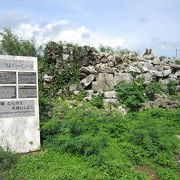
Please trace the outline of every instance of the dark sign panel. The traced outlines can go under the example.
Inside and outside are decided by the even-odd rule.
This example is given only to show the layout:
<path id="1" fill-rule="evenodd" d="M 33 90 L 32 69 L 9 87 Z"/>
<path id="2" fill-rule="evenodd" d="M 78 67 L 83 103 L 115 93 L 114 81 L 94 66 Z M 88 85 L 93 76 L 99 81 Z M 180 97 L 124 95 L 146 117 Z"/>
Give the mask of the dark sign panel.
<path id="1" fill-rule="evenodd" d="M 0 118 L 8 118 L 13 117 L 11 118 L 18 117 L 26 117 L 35 116 L 35 104 L 34 100 L 14 100 L 9 101 L 5 100 L 7 101 L 0 101 Z"/>
<path id="2" fill-rule="evenodd" d="M 2 71 L 0 71 L 0 84 L 16 84 L 16 72 Z"/>
<path id="3" fill-rule="evenodd" d="M 36 84 L 36 72 L 19 72 L 18 75 L 18 83 L 21 84 Z"/>
<path id="4" fill-rule="evenodd" d="M 0 99 L 9 99 L 16 98 L 16 86 L 0 86 Z"/>
<path id="5" fill-rule="evenodd" d="M 37 87 L 35 86 L 19 86 L 19 98 L 37 98 Z"/>

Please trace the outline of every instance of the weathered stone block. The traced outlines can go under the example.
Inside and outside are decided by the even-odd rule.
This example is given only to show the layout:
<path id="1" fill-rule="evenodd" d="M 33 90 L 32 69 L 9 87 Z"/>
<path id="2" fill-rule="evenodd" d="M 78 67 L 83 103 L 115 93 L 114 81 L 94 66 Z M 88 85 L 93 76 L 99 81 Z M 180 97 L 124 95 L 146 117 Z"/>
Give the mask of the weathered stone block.
<path id="1" fill-rule="evenodd" d="M 104 98 L 107 99 L 117 99 L 116 91 L 106 91 L 108 92 L 104 92 Z"/>
<path id="2" fill-rule="evenodd" d="M 144 78 L 144 82 L 147 83 L 151 81 L 152 81 L 152 77 L 150 73 L 144 73 L 146 74 L 142 74 L 137 77 L 141 77 Z"/>
<path id="3" fill-rule="evenodd" d="M 174 74 L 178 77 L 180 76 L 180 71 L 178 71 Z"/>
<path id="4" fill-rule="evenodd" d="M 177 75 L 175 74 L 169 74 L 168 78 L 169 77 L 170 78 L 177 79 Z"/>
<path id="5" fill-rule="evenodd" d="M 118 103 L 120 102 L 116 99 L 103 99 L 103 101 L 105 105 L 111 103 Z"/>
<path id="6" fill-rule="evenodd" d="M 154 71 L 154 75 L 158 77 L 163 77 L 163 73 L 160 71 Z"/>
<path id="7" fill-rule="evenodd" d="M 98 72 L 96 71 L 94 66 L 89 66 L 87 67 L 81 67 L 80 69 L 80 73 L 85 73 L 87 75 L 91 74 L 95 74 Z"/>
<path id="8" fill-rule="evenodd" d="M 94 91 L 92 90 L 86 90 L 87 94 L 87 97 L 92 97 L 94 95 Z"/>
<path id="9" fill-rule="evenodd" d="M 171 74 L 172 70 L 170 69 L 168 70 L 164 70 L 163 72 L 163 76 L 169 76 L 167 75 Z"/>
<path id="10" fill-rule="evenodd" d="M 138 67 L 135 67 L 132 66 L 128 67 L 128 72 L 135 72 L 140 74 L 141 72 Z"/>
<path id="11" fill-rule="evenodd" d="M 133 79 L 130 73 L 116 73 L 114 77 L 114 85 L 118 84 L 120 81 L 125 81 L 127 83 L 132 83 L 132 79 Z"/>
<path id="12" fill-rule="evenodd" d="M 78 90 L 78 84 L 71 84 L 69 88 L 69 91 L 72 92 Z"/>
<path id="13" fill-rule="evenodd" d="M 91 84 L 95 77 L 92 73 L 91 75 L 90 75 L 83 79 L 80 83 L 81 84 L 83 88 L 85 88 L 89 85 Z"/>
<path id="14" fill-rule="evenodd" d="M 46 74 L 43 76 L 43 78 L 44 82 L 51 83 L 53 78 L 54 77 Z"/>
<path id="15" fill-rule="evenodd" d="M 160 59 L 157 57 L 155 57 L 152 62 L 153 64 L 158 65 L 160 64 Z"/>
<path id="16" fill-rule="evenodd" d="M 78 95 L 80 91 L 76 91 L 78 90 L 74 91 L 73 92 L 74 95 Z"/>
<path id="17" fill-rule="evenodd" d="M 111 73 L 111 74 L 115 73 L 115 69 L 108 66 L 108 64 L 103 64 L 101 63 L 96 65 L 96 70 L 100 73 Z"/>
<path id="18" fill-rule="evenodd" d="M 175 64 L 171 64 L 170 66 L 175 69 L 180 69 L 180 65 Z"/>
<path id="19" fill-rule="evenodd" d="M 104 75 L 105 77 L 105 81 L 108 88 L 113 89 L 114 85 L 114 75 L 113 74 L 109 74 L 105 73 Z"/>
<path id="20" fill-rule="evenodd" d="M 176 87 L 176 91 L 179 92 L 180 92 L 180 85 Z"/>
<path id="21" fill-rule="evenodd" d="M 98 75 L 97 73 L 96 80 L 95 82 L 92 82 L 92 88 L 94 91 L 103 90 L 101 89 L 106 89 L 107 87 L 105 76 L 105 74 L 103 73 L 99 73 Z"/>

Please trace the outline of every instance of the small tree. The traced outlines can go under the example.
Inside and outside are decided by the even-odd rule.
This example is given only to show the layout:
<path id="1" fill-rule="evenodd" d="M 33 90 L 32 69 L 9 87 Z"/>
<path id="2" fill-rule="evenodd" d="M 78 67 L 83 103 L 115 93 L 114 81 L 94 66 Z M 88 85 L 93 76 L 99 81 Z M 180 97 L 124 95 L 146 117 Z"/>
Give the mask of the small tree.
<path id="1" fill-rule="evenodd" d="M 23 40 L 16 35 L 12 33 L 13 32 L 9 29 L 4 29 L 3 32 L 0 32 L 0 38 L 1 36 L 0 45 L 0 54 L 7 55 L 11 55 L 28 56 L 37 56 L 37 50 L 35 46 L 35 41 L 33 39 L 29 40 Z"/>
<path id="2" fill-rule="evenodd" d="M 108 53 L 112 52 L 113 54 L 114 51 L 111 47 L 107 46 L 100 45 L 99 48 L 100 51 L 103 52 Z"/>

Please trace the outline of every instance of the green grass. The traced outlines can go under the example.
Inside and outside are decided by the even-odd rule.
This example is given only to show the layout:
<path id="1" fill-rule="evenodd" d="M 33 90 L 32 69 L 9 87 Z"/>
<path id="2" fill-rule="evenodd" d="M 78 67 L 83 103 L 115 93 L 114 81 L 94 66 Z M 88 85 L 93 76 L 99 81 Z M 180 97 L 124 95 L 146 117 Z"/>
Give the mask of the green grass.
<path id="1" fill-rule="evenodd" d="M 80 180 L 87 179 L 91 180 L 104 179 L 119 179 L 120 176 L 125 179 L 129 179 L 138 178 L 143 180 L 148 179 L 146 175 L 141 173 L 134 171 L 130 162 L 122 162 L 125 160 L 129 161 L 127 157 L 113 155 L 113 161 L 109 160 L 101 164 L 101 166 L 96 165 L 97 161 L 96 157 L 91 157 L 91 159 L 87 160 L 82 157 L 68 153 L 63 153 L 49 150 L 43 154 L 31 155 L 26 155 L 21 157 L 21 158 L 14 168 L 13 167 L 7 176 L 8 179 L 23 180 L 45 179 L 50 180 L 63 179 L 75 179 Z M 114 151 L 114 153 L 118 153 L 120 155 L 120 152 Z M 114 158 L 117 157 L 117 159 Z"/>
<path id="2" fill-rule="evenodd" d="M 18 179 L 16 180 L 23 179 L 33 180 L 36 179 L 42 179 L 42 180 L 46 179 L 50 180 L 63 179 L 98 179 L 102 176 L 100 170 L 97 169 L 92 167 L 88 166 L 88 162 L 84 161 L 83 160 L 82 158 L 68 153 L 55 152 L 55 151 L 48 150 L 47 152 L 40 154 L 34 155 L 30 155 L 22 156 L 20 160 L 16 166 L 11 172 L 9 176 L 9 179 Z"/>
<path id="3" fill-rule="evenodd" d="M 176 100 L 180 102 L 180 96 L 176 95 L 171 95 L 170 98 L 172 100 Z"/>
<path id="4" fill-rule="evenodd" d="M 42 123 L 41 128 L 42 146 L 46 151 L 42 153 L 21 156 L 20 160 L 7 172 L 7 179 L 12 179 L 16 180 L 23 179 L 70 179 L 75 179 L 79 180 L 83 179 L 108 180 L 112 179 L 133 180 L 131 179 L 143 180 L 150 179 L 146 173 L 141 173 L 136 170 L 139 166 L 148 167 L 156 173 L 158 179 L 163 180 L 169 179 L 174 180 L 179 180 L 179 175 L 180 167 L 174 159 L 173 153 L 178 153 L 178 143 L 180 143 L 176 137 L 176 134 L 180 134 L 180 109 L 172 111 L 168 111 L 161 109 L 157 109 L 134 113 L 130 113 L 123 117 L 117 111 L 106 111 L 99 109 L 93 107 L 88 103 L 83 106 L 72 109 L 68 107 L 67 103 L 61 101 L 55 102 L 51 120 Z"/>

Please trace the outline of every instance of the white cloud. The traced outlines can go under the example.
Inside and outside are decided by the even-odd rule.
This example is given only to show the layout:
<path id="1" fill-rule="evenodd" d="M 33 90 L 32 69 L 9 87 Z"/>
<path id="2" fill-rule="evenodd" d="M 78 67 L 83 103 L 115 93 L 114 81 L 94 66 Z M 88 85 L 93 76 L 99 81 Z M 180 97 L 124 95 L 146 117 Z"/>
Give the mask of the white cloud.
<path id="1" fill-rule="evenodd" d="M 33 37 L 35 37 L 38 46 L 39 45 L 45 43 L 46 43 L 51 40 L 54 41 L 58 42 L 59 41 L 63 41 L 72 43 L 76 43 L 80 45 L 88 45 L 96 47 L 99 47 L 100 45 L 109 46 L 113 48 L 119 47 L 123 47 L 125 40 L 123 37 L 112 38 L 103 38 L 101 34 L 97 34 L 90 31 L 85 27 L 83 26 L 80 27 L 75 29 L 69 27 L 69 21 L 64 20 L 62 21 L 58 21 L 44 24 L 43 26 L 36 24 L 35 25 L 22 23 L 18 28 L 14 28 L 13 31 L 21 37 L 25 39 L 30 39 Z"/>
<path id="2" fill-rule="evenodd" d="M 24 39 L 28 39 L 35 38 L 37 42 L 37 45 L 40 45 L 47 42 L 51 40 L 54 41 L 58 41 L 57 36 L 58 36 L 60 32 L 62 32 L 65 27 L 69 24 L 69 22 L 65 20 L 61 20 L 63 21 L 55 21 L 51 23 L 47 23 L 42 25 L 38 24 L 33 25 L 31 24 L 24 24 L 26 23 L 20 24 L 17 28 L 13 28 L 13 32 L 14 32 Z"/>

